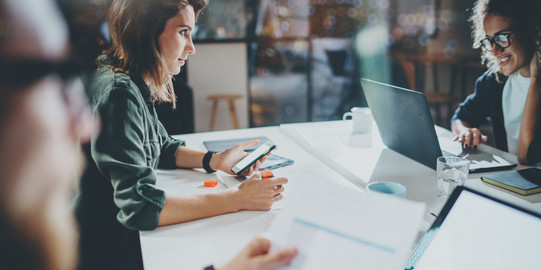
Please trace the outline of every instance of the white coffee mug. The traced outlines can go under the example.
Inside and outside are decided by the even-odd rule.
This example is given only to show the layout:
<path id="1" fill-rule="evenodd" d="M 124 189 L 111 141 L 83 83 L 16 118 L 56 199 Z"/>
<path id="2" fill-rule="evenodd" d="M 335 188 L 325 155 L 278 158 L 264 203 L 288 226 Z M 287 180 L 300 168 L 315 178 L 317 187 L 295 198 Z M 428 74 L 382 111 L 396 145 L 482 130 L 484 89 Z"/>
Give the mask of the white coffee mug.
<path id="1" fill-rule="evenodd" d="M 353 107 L 350 112 L 346 112 L 343 116 L 343 120 L 347 120 L 351 118 L 353 125 L 353 133 L 368 133 L 371 131 L 372 121 L 371 110 L 367 107 Z"/>

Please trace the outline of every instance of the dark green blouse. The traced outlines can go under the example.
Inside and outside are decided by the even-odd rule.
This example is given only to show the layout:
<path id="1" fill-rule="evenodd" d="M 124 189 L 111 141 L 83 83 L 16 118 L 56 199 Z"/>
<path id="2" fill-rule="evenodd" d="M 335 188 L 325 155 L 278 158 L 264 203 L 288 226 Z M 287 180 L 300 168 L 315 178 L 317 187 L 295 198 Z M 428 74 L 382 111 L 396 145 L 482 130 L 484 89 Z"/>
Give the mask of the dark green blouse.
<path id="1" fill-rule="evenodd" d="M 150 230 L 157 227 L 160 213 L 165 202 L 165 193 L 155 187 L 157 168 L 175 168 L 175 160 L 178 149 L 184 142 L 170 138 L 157 117 L 153 102 L 149 102 L 149 89 L 140 77 L 111 72 L 109 66 L 104 65 L 92 76 L 87 76 L 85 85 L 96 117 L 101 118 L 101 132 L 93 137 L 91 143 L 83 147 L 88 163 L 87 167 L 81 179 L 79 194 L 75 213 L 78 221 L 80 234 L 79 251 L 79 270 L 111 269 L 120 270 L 126 269 L 133 270 L 143 269 L 139 237 L 139 230 Z"/>
<path id="2" fill-rule="evenodd" d="M 155 187 L 157 168 L 176 168 L 175 159 L 179 146 L 184 145 L 183 141 L 176 140 L 170 137 L 158 119 L 153 103 L 149 101 L 149 88 L 140 77 L 129 76 L 125 74 L 112 72 L 109 66 L 102 66 L 99 70 L 90 87 L 90 103 L 101 119 L 101 131 L 99 135 L 91 139 L 91 152 L 92 158 L 100 172 L 112 185 L 114 202 L 119 209 L 117 216 L 118 221 L 128 228 L 138 230 L 150 230 L 157 227 L 160 212 L 165 202 L 165 193 Z"/>

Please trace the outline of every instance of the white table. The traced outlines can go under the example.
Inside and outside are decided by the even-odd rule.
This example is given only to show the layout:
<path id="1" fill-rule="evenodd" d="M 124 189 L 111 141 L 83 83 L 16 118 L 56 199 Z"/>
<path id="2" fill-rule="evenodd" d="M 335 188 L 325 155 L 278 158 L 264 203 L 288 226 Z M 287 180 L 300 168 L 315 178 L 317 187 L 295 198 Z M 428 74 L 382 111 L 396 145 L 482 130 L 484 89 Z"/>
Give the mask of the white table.
<path id="1" fill-rule="evenodd" d="M 407 199 L 426 203 L 425 223 L 419 235 L 429 228 L 434 219 L 432 213 L 437 214 L 444 202 L 436 197 L 436 172 L 427 167 L 386 148 L 382 143 L 374 125 L 372 134 L 350 136 L 351 128 L 341 121 L 320 122 L 291 124 L 270 127 L 191 134 L 177 137 L 185 140 L 190 148 L 204 150 L 202 141 L 246 137 L 267 136 L 279 147 L 272 152 L 295 160 L 295 164 L 275 170 L 275 175 L 289 177 L 284 200 L 277 207 L 288 207 L 297 199 L 303 199 L 303 188 L 307 185 L 318 188 L 318 182 L 331 182 L 362 194 L 367 183 L 373 181 L 392 181 L 404 184 L 407 188 Z M 270 226 L 279 208 L 268 212 L 252 211 L 245 211 L 159 228 L 153 231 L 140 232 L 141 244 L 145 269 L 200 269 L 209 264 L 222 265 L 236 255 L 254 236 L 266 231 Z M 227 188 L 222 185 L 212 189 L 201 187 L 205 179 L 216 179 L 215 175 L 206 174 L 201 170 L 179 170 L 159 171 L 157 185 L 169 194 L 193 194 L 219 191 Z M 523 197 L 486 184 L 479 180 L 480 174 L 471 174 L 465 185 L 526 208 L 541 213 L 541 194 Z M 493 152 L 513 161 L 516 157 L 487 146 L 481 146 L 481 150 Z M 443 137 L 450 137 L 449 131 L 438 129 L 438 136 Z M 329 194 L 328 199 L 340 199 L 339 194 Z"/>
<path id="2" fill-rule="evenodd" d="M 236 255 L 254 236 L 266 231 L 275 216 L 275 212 L 279 210 L 266 211 L 243 211 L 159 228 L 153 231 L 140 231 L 141 245 L 145 269 L 200 269 L 209 264 L 222 265 Z M 291 198 L 301 198 L 304 185 L 316 187 L 320 181 L 329 181 L 361 193 L 363 191 L 336 172 L 322 163 L 304 150 L 280 131 L 278 127 L 273 127 L 246 129 L 184 135 L 177 137 L 186 140 L 187 146 L 191 148 L 204 150 L 203 141 L 231 138 L 253 137 L 265 135 L 279 146 L 272 153 L 290 158 L 295 161 L 294 165 L 273 170 L 276 176 L 285 176 L 289 179 L 283 199 L 279 204 L 287 205 Z M 211 192 L 226 189 L 221 185 L 212 189 L 201 187 L 204 179 L 216 179 L 216 175 L 204 173 L 198 170 L 180 170 L 160 171 L 157 185 L 169 194 L 189 194 Z"/>
<path id="3" fill-rule="evenodd" d="M 331 167 L 353 183 L 360 187 L 365 187 L 367 183 L 377 181 L 391 181 L 401 183 L 407 187 L 407 199 L 428 203 L 426 220 L 429 226 L 433 220 L 431 213 L 437 214 L 445 202 L 437 198 L 436 191 L 436 171 L 429 168 L 387 148 L 382 142 L 375 124 L 371 134 L 351 134 L 351 127 L 341 121 L 320 122 L 289 124 L 280 125 L 280 130 L 294 140 L 306 150 Z M 469 174 L 466 186 L 535 212 L 541 213 L 541 194 L 522 196 L 480 181 L 480 176 L 490 174 L 494 172 Z M 512 162 L 517 162 L 516 156 L 486 145 L 480 145 L 478 150 L 498 155 Z M 451 141 L 454 136 L 450 131 L 436 126 L 436 131 L 441 144 L 444 140 Z M 519 164 L 515 169 L 522 169 L 528 167 Z M 326 138 L 325 142 L 319 138 Z"/>

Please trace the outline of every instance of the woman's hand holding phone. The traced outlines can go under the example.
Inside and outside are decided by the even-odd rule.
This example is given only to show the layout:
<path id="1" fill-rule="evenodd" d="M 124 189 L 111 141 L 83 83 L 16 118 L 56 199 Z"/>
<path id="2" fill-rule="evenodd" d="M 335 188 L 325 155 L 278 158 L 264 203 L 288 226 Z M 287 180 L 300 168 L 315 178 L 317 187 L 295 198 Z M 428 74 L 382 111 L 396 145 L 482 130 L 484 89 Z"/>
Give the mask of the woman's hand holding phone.
<path id="1" fill-rule="evenodd" d="M 230 148 L 223 152 L 214 154 L 210 162 L 210 167 L 216 170 L 220 170 L 227 173 L 232 174 L 236 174 L 231 170 L 237 163 L 249 154 L 244 151 L 245 149 L 252 148 L 259 144 L 259 140 L 254 140 L 239 144 L 238 144 Z M 258 170 L 260 165 L 266 158 L 268 154 L 263 157 L 257 161 L 251 166 L 239 175 L 246 176 L 251 175 L 253 172 Z"/>
<path id="2" fill-rule="evenodd" d="M 233 166 L 232 170 L 235 174 L 239 175 L 243 175 L 244 172 L 248 170 L 253 165 L 258 161 L 270 153 L 276 146 L 272 142 L 268 141 L 260 145 L 250 153 L 243 158 Z"/>

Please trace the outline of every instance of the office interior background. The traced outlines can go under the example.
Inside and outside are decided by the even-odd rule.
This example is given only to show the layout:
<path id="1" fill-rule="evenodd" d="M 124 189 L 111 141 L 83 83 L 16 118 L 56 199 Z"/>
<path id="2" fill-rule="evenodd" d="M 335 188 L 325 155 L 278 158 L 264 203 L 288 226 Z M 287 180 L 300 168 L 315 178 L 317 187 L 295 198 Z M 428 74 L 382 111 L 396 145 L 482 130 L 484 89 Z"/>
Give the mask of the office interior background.
<path id="1" fill-rule="evenodd" d="M 209 6 L 200 16 L 194 32 L 194 40 L 197 53 L 189 58 L 181 74 L 176 76 L 174 83 L 178 98 L 176 111 L 168 104 L 159 104 L 158 109 L 161 120 L 171 134 L 209 131 L 213 103 L 207 97 L 215 94 L 232 95 L 240 128 L 269 126 L 285 123 L 341 119 L 344 112 L 355 106 L 366 106 L 359 80 L 365 78 L 381 81 L 424 92 L 431 107 L 435 123 L 449 129 L 449 121 L 458 104 L 473 90 L 476 78 L 486 70 L 480 59 L 480 51 L 472 48 L 471 30 L 468 18 L 474 1 L 467 0 L 210 0 Z M 78 14 L 74 19 L 78 28 L 77 32 L 88 49 L 97 56 L 107 43 L 106 11 L 112 0 L 85 0 L 76 2 Z M 232 129 L 233 123 L 226 102 L 218 103 L 215 130 Z"/>

